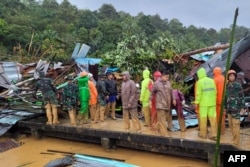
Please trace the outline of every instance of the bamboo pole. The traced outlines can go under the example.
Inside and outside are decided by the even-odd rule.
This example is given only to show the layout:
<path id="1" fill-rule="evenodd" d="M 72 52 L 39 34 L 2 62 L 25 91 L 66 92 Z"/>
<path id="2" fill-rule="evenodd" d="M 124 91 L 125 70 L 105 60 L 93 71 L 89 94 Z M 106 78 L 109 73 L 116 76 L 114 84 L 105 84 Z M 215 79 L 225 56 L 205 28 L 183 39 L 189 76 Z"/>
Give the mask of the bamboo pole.
<path id="1" fill-rule="evenodd" d="M 227 73 L 230 67 L 230 63 L 232 51 L 232 47 L 234 40 L 234 38 L 236 23 L 238 15 L 238 8 L 236 8 L 234 16 L 234 20 L 232 29 L 231 34 L 229 49 L 227 60 L 226 67 L 225 75 L 224 86 L 222 98 L 222 102 L 220 110 L 219 123 L 218 125 L 217 138 L 214 157 L 214 162 L 213 167 L 217 167 L 219 153 L 220 147 L 220 141 L 221 131 L 222 117 L 224 110 L 225 93 Z"/>
<path id="2" fill-rule="evenodd" d="M 77 154 L 86 156 L 90 156 L 96 158 L 100 158 L 114 160 L 124 162 L 126 161 L 123 159 L 119 159 L 106 157 L 93 155 L 86 154 L 82 154 L 71 152 L 62 151 L 56 150 L 49 150 L 51 149 L 47 150 L 47 152 L 58 153 L 66 154 L 71 155 Z"/>

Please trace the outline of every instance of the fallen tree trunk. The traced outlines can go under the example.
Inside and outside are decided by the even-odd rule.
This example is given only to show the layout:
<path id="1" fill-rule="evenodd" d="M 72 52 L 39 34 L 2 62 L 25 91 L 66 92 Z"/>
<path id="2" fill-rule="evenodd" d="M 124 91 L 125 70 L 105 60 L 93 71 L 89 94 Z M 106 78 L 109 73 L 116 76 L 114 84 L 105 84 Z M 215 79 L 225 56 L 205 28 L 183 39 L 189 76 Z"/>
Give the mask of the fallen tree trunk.
<path id="1" fill-rule="evenodd" d="M 213 51 L 223 49 L 225 49 L 229 47 L 229 44 L 225 44 L 217 46 L 212 46 L 208 47 L 195 50 L 180 54 L 175 56 L 174 60 L 177 62 L 179 62 L 179 61 L 187 59 L 189 56 L 200 53 L 208 51 Z"/>

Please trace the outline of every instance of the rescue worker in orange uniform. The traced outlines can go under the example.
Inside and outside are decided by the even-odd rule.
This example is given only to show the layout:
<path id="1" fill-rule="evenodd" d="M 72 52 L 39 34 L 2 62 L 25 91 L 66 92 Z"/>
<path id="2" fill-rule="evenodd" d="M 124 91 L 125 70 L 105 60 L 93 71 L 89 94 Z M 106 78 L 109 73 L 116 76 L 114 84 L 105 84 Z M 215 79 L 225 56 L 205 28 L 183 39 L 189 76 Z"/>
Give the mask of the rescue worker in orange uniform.
<path id="1" fill-rule="evenodd" d="M 151 113 L 151 130 L 155 131 L 157 129 L 156 125 L 157 127 L 157 119 L 156 104 L 156 94 L 152 93 L 151 94 L 151 103 L 150 107 Z M 159 71 L 155 71 L 153 75 L 155 83 L 156 82 L 161 76 L 161 72 Z M 149 85 L 149 90 L 152 91 L 153 85 L 154 84 L 152 81 Z"/>
<path id="2" fill-rule="evenodd" d="M 88 84 L 90 93 L 89 106 L 90 115 L 91 121 L 94 121 L 95 116 L 97 109 L 97 103 L 98 93 L 95 85 L 93 81 L 91 80 L 90 79 L 90 78 L 94 76 L 90 73 L 88 75 L 89 78 Z"/>
<path id="3" fill-rule="evenodd" d="M 215 67 L 213 71 L 214 76 L 214 80 L 216 87 L 217 92 L 216 103 L 216 111 L 217 125 L 219 122 L 221 107 L 224 85 L 224 81 L 225 79 L 223 75 L 222 74 L 222 69 L 219 67 Z M 225 114 L 223 111 L 222 119 L 221 130 L 221 134 L 225 134 Z"/>

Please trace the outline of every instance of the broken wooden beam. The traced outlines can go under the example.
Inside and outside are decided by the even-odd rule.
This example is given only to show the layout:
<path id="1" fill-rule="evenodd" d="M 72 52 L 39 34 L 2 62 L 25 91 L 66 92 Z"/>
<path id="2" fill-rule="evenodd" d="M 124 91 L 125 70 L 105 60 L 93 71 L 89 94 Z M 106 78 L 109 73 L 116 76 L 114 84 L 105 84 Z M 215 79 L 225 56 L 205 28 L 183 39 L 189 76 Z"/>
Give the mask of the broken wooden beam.
<path id="1" fill-rule="evenodd" d="M 208 51 L 214 51 L 222 49 L 225 49 L 229 47 L 229 44 L 225 44 L 217 46 L 212 46 L 208 47 L 195 50 L 180 54 L 175 56 L 174 60 L 177 62 L 179 62 L 181 60 L 186 59 L 190 56 L 196 54 Z"/>

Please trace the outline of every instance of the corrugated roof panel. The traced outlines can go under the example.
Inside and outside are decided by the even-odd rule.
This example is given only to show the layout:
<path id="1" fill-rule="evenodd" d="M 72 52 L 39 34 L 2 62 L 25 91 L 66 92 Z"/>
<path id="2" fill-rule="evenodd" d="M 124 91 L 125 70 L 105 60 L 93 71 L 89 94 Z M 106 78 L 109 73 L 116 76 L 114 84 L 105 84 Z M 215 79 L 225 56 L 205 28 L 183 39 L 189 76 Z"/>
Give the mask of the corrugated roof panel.
<path id="1" fill-rule="evenodd" d="M 226 65 L 227 59 L 229 53 L 229 49 L 227 49 L 220 54 L 215 55 L 209 60 L 201 65 L 198 69 L 193 72 L 196 73 L 199 68 L 205 68 L 206 71 L 208 76 L 211 77 L 213 76 L 213 69 L 216 67 L 220 67 L 222 68 L 222 72 L 224 73 L 226 69 Z M 250 36 L 247 36 L 239 41 L 233 45 L 232 49 L 232 53 L 230 62 L 230 66 L 232 65 L 236 58 L 245 52 L 249 47 L 250 49 Z M 192 75 L 194 74 L 191 74 L 184 80 L 187 81 L 191 80 L 193 76 Z"/>
<path id="2" fill-rule="evenodd" d="M 101 167 L 99 166 L 106 167 L 139 167 L 136 165 L 130 164 L 123 162 L 112 160 L 113 159 L 100 158 L 89 156 L 82 155 L 78 154 L 75 154 L 74 157 L 76 159 L 73 165 L 73 167 L 80 167 L 84 166 L 93 167 Z"/>
<path id="3" fill-rule="evenodd" d="M 1 65 L 0 69 L 1 69 L 0 71 L 4 73 L 8 78 L 11 81 L 15 80 L 16 81 L 20 81 L 22 78 L 22 76 L 20 72 L 20 68 L 18 64 L 14 62 L 0 62 L 0 67 Z"/>
<path id="4" fill-rule="evenodd" d="M 38 115 L 40 115 L 40 113 L 34 113 L 25 111 L 9 110 L 0 110 L 0 136 L 4 134 L 13 126 L 20 120 L 23 120 L 28 118 L 32 118 Z"/>
<path id="5" fill-rule="evenodd" d="M 19 143 L 16 141 L 12 139 L 8 139 L 7 141 L 0 142 L 0 152 L 4 152 L 11 149 L 15 148 L 19 146 Z"/>

